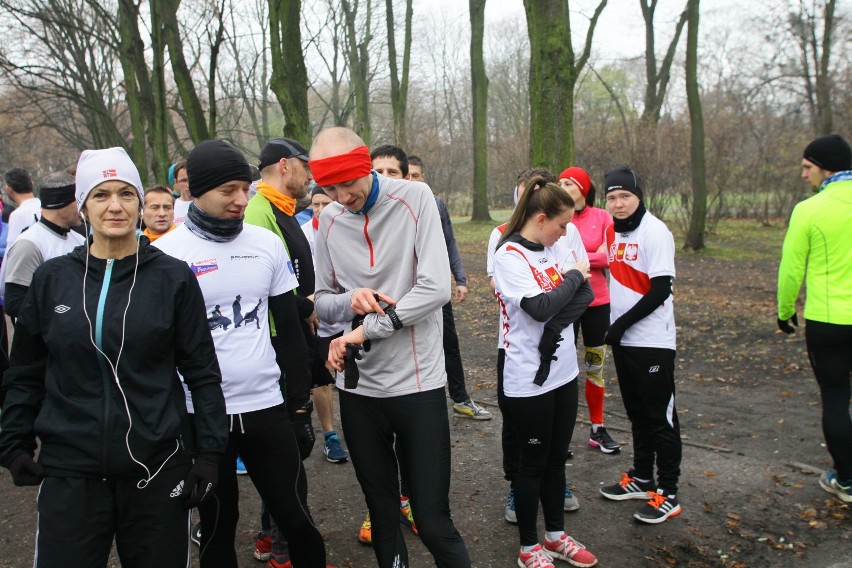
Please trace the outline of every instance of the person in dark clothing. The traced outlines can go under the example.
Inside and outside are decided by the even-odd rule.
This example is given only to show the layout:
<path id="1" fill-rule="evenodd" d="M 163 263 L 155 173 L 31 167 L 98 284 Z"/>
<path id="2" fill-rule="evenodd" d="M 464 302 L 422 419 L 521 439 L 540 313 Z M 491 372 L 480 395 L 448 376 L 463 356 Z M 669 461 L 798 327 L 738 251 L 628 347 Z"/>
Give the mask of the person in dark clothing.
<path id="1" fill-rule="evenodd" d="M 7 395 L 0 420 L 0 464 L 9 469 L 16 485 L 40 485 L 34 567 L 106 567 L 114 538 L 123 567 L 181 567 L 189 565 L 189 508 L 209 499 L 217 483 L 217 465 L 227 442 L 227 426 L 220 371 L 199 285 L 186 265 L 149 246 L 147 239 L 136 237 L 142 202 L 142 188 L 138 172 L 123 148 L 83 151 L 75 177 L 77 204 L 93 234 L 88 246 L 79 246 L 71 253 L 48 261 L 36 270 L 16 324 L 11 363 L 4 386 Z M 194 423 L 187 418 L 185 392 L 176 370 L 182 375 L 195 409 Z M 37 437 L 41 445 L 38 461 L 34 460 Z"/>

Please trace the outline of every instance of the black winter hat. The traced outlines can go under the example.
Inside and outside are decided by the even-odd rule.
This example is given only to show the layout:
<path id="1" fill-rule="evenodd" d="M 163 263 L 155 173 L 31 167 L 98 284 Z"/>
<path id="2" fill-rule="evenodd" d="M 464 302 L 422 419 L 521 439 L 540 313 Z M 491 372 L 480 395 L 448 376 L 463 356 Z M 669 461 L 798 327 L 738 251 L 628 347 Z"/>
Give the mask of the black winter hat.
<path id="1" fill-rule="evenodd" d="M 634 194 L 642 201 L 643 195 L 640 177 L 628 166 L 621 166 L 607 171 L 604 179 L 605 195 L 614 190 L 625 190 Z"/>
<path id="2" fill-rule="evenodd" d="M 231 181 L 245 181 L 250 183 L 252 179 L 250 167 L 244 155 L 233 145 L 223 140 L 207 140 L 198 144 L 190 153 L 187 159 L 187 174 L 189 178 L 189 189 L 192 196 L 197 197 L 221 185 Z"/>
<path id="3" fill-rule="evenodd" d="M 847 141 L 841 136 L 836 134 L 815 138 L 805 149 L 802 157 L 821 168 L 830 172 L 838 172 L 852 169 L 852 149 Z"/>

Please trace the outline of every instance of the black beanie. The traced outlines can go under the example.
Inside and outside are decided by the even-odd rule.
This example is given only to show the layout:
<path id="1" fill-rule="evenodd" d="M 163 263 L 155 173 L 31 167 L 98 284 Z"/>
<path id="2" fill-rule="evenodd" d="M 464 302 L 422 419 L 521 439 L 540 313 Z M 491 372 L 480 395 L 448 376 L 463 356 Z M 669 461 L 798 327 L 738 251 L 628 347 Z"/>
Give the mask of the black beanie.
<path id="1" fill-rule="evenodd" d="M 823 169 L 830 172 L 838 172 L 852 169 L 852 150 L 848 142 L 841 136 L 836 134 L 815 138 L 805 149 L 802 157 Z"/>
<path id="2" fill-rule="evenodd" d="M 42 209 L 53 210 L 60 209 L 76 201 L 76 188 L 75 177 L 65 171 L 51 172 L 41 180 L 39 187 L 39 195 Z"/>
<path id="3" fill-rule="evenodd" d="M 625 190 L 635 194 L 641 201 L 643 197 L 640 177 L 628 166 L 622 166 L 610 170 L 605 174 L 604 183 L 605 188 L 604 193 L 605 195 L 614 190 Z"/>
<path id="4" fill-rule="evenodd" d="M 189 192 L 194 197 L 198 197 L 211 190 L 230 181 L 245 181 L 250 183 L 252 179 L 250 167 L 244 155 L 233 145 L 223 140 L 208 140 L 200 143 L 190 152 L 187 161 L 187 175 L 189 179 Z"/>

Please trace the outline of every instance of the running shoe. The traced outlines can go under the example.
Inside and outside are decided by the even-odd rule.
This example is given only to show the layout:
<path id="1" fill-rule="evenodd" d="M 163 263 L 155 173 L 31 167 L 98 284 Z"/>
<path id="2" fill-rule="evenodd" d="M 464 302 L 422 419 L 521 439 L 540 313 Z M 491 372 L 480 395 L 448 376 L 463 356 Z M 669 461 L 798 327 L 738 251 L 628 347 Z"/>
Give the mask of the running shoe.
<path id="1" fill-rule="evenodd" d="M 852 502 L 852 482 L 843 485 L 838 479 L 836 471 L 830 470 L 824 472 L 819 479 L 820 486 L 826 491 L 834 495 L 846 503 Z"/>
<path id="2" fill-rule="evenodd" d="M 190 532 L 190 539 L 193 544 L 200 547 L 201 537 L 201 522 L 192 525 Z"/>
<path id="3" fill-rule="evenodd" d="M 323 450 L 327 460 L 332 463 L 344 463 L 348 461 L 348 454 L 342 447 L 339 437 L 335 433 L 326 439 Z"/>
<path id="4" fill-rule="evenodd" d="M 292 564 L 288 557 L 285 561 L 285 557 L 277 561 L 274 557 L 270 557 L 267 562 L 266 568 L 292 568 Z"/>
<path id="5" fill-rule="evenodd" d="M 600 493 L 605 497 L 609 499 L 618 501 L 632 499 L 640 499 L 644 500 L 648 499 L 648 493 L 654 492 L 656 488 L 653 481 L 643 482 L 637 481 L 633 476 L 633 469 L 628 472 L 622 474 L 621 480 L 617 483 L 600 489 Z"/>
<path id="6" fill-rule="evenodd" d="M 489 420 L 492 418 L 492 414 L 476 403 L 471 399 L 465 401 L 460 403 L 454 403 L 453 408 L 454 416 L 458 416 L 471 418 L 475 420 Z"/>
<path id="7" fill-rule="evenodd" d="M 369 513 L 367 513 L 364 521 L 363 521 L 359 530 L 358 538 L 359 542 L 365 545 L 372 545 L 372 535 L 371 522 Z"/>
<path id="8" fill-rule="evenodd" d="M 675 496 L 670 497 L 665 495 L 662 489 L 657 489 L 657 492 L 649 492 L 650 499 L 647 502 L 639 511 L 634 514 L 634 518 L 644 523 L 655 524 L 661 523 L 670 517 L 676 516 L 680 514 L 682 510 Z"/>
<path id="9" fill-rule="evenodd" d="M 517 524 L 516 508 L 515 503 L 515 494 L 514 489 L 510 487 L 507 501 L 504 512 L 504 517 L 506 521 L 513 524 Z"/>
<path id="10" fill-rule="evenodd" d="M 598 562 L 597 558 L 580 543 L 568 535 L 563 533 L 559 540 L 555 541 L 550 541 L 545 537 L 543 547 L 546 553 L 553 558 L 563 560 L 574 566 L 585 568 L 595 566 Z"/>
<path id="11" fill-rule="evenodd" d="M 551 557 L 545 552 L 540 544 L 537 544 L 533 549 L 527 552 L 520 551 L 517 562 L 518 566 L 522 568 L 555 568 Z"/>
<path id="12" fill-rule="evenodd" d="M 409 527 L 414 535 L 418 535 L 418 531 L 414 520 L 409 500 L 400 498 L 400 522 Z"/>
<path id="13" fill-rule="evenodd" d="M 261 533 L 257 534 L 254 556 L 258 561 L 266 561 L 271 558 L 272 542 L 270 535 Z"/>
<path id="14" fill-rule="evenodd" d="M 621 446 L 612 439 L 604 426 L 599 426 L 596 432 L 593 429 L 590 433 L 589 446 L 599 448 L 601 452 L 607 454 L 620 452 Z"/>
<path id="15" fill-rule="evenodd" d="M 239 475 L 245 475 L 248 473 L 246 468 L 242 460 L 239 456 L 237 456 L 236 461 L 236 474 Z"/>
<path id="16" fill-rule="evenodd" d="M 563 507 L 564 511 L 568 512 L 572 512 L 578 510 L 580 506 L 579 502 L 576 496 L 573 495 L 569 488 L 568 483 L 566 479 L 564 497 L 564 503 Z"/>

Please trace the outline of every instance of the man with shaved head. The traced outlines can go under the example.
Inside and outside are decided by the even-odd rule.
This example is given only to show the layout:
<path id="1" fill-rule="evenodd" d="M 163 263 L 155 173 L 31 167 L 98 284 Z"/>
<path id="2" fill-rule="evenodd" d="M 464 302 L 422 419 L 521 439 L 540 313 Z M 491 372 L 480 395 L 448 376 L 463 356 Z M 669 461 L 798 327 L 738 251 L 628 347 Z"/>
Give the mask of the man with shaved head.
<path id="1" fill-rule="evenodd" d="M 310 152 L 310 167 L 315 180 L 334 201 L 321 214 L 315 249 L 316 288 L 315 303 L 320 320 L 352 322 L 345 334 L 331 343 L 328 364 L 345 375 L 337 380 L 342 426 L 372 520 L 372 540 L 379 567 L 408 568 L 407 551 L 399 523 L 399 489 L 394 437 L 399 438 L 403 476 L 408 478 L 411 504 L 417 516 L 418 533 L 440 567 L 466 568 L 471 563 L 464 542 L 452 522 L 449 505 L 450 456 L 449 424 L 444 391 L 446 380 L 442 342 L 442 306 L 450 300 L 450 270 L 436 205 L 427 186 L 416 182 L 386 178 L 373 172 L 369 150 L 355 132 L 338 126 L 318 133 Z"/>

